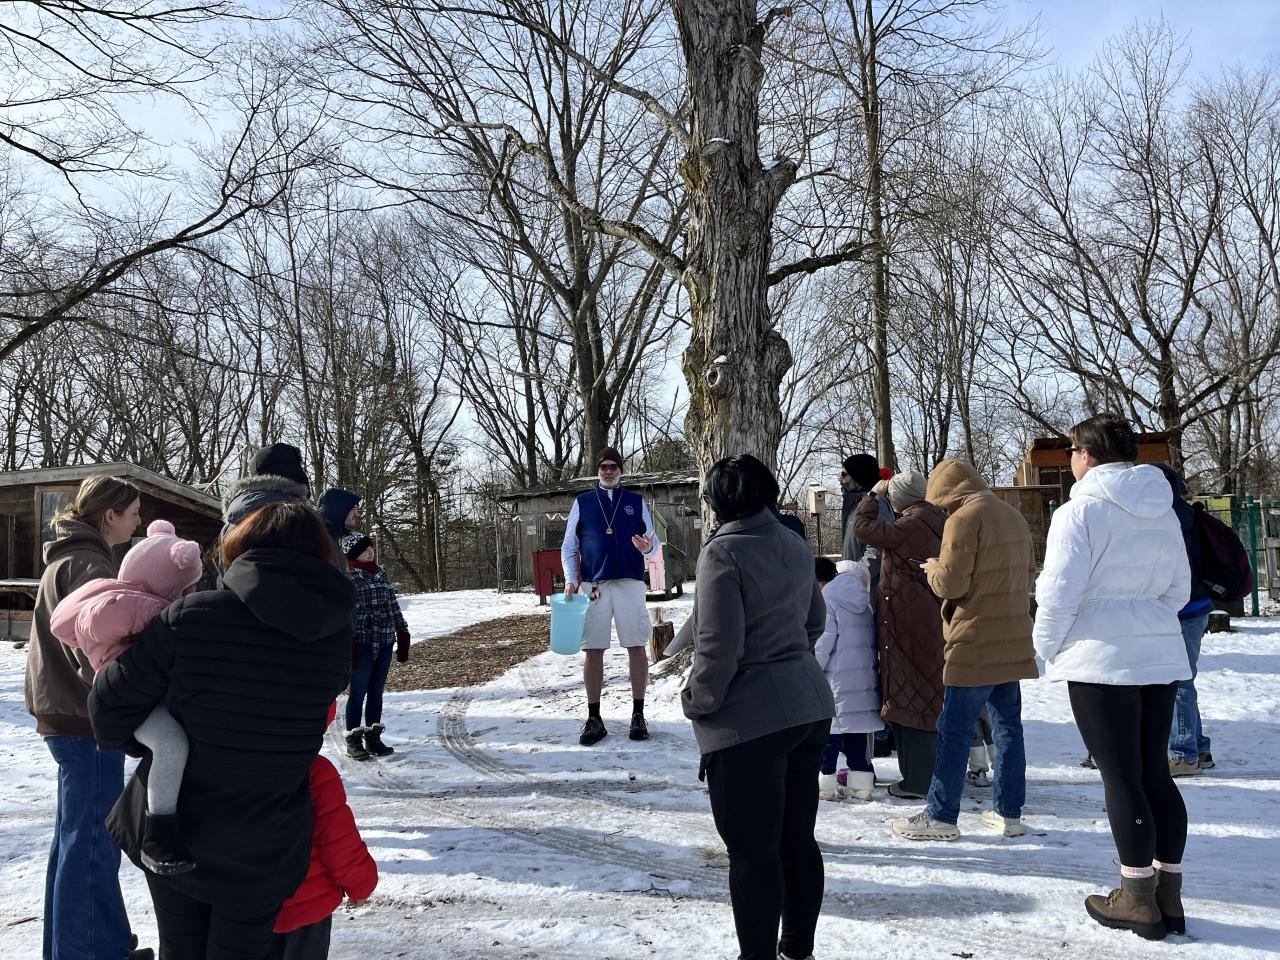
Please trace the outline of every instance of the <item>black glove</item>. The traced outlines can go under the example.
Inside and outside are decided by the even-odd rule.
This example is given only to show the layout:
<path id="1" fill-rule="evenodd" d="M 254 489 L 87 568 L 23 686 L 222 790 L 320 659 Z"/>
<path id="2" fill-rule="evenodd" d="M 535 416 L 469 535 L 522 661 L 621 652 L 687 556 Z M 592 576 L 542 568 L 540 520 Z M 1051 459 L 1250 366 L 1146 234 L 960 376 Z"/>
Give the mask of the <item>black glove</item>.
<path id="1" fill-rule="evenodd" d="M 398 662 L 403 663 L 407 662 L 409 656 L 410 642 L 410 634 L 408 630 L 396 630 L 396 657 Z"/>

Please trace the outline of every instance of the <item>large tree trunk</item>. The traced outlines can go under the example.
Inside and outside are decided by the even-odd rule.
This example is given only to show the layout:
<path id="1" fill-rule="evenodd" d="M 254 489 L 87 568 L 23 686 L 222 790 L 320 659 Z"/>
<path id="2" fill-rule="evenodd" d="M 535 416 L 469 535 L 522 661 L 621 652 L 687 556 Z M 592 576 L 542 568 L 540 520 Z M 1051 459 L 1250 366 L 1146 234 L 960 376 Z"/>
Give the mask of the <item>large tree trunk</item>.
<path id="1" fill-rule="evenodd" d="M 763 165 L 758 154 L 759 92 L 764 75 L 760 57 L 765 26 L 757 21 L 755 0 L 672 0 L 687 69 L 692 145 L 680 165 L 687 190 L 689 216 L 685 281 L 692 317 L 691 341 L 682 358 L 690 398 L 685 430 L 703 472 L 723 456 L 749 453 L 774 468 L 782 427 L 779 396 L 781 379 L 793 362 L 789 346 L 770 321 L 767 296 L 772 220 L 780 197 L 795 179 L 795 163 L 779 160 Z"/>

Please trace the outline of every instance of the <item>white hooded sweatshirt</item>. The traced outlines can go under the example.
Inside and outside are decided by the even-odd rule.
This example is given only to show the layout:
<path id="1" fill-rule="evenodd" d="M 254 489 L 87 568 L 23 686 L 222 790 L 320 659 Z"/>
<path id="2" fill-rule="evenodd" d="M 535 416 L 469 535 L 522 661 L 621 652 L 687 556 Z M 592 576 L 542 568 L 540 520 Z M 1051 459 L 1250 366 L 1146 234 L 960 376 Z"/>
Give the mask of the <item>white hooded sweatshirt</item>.
<path id="1" fill-rule="evenodd" d="M 1069 501 L 1054 513 L 1048 536 L 1045 564 L 1036 584 L 1037 611 L 1033 639 L 1037 655 L 1044 660 L 1048 679 L 1118 685 L 1163 684 L 1189 678 L 1191 673 L 1177 615 L 1190 596 L 1190 571 L 1180 526 L 1172 507 L 1172 491 L 1162 472 L 1154 466 L 1113 463 L 1095 466 L 1072 489 Z"/>
<path id="2" fill-rule="evenodd" d="M 814 654 L 833 691 L 837 715 L 832 721 L 831 734 L 866 733 L 883 729 L 878 673 L 878 654 L 875 624 L 869 601 L 869 575 L 866 565 L 852 562 L 849 570 L 840 573 L 822 589 L 827 611 L 825 631 L 815 644 Z"/>

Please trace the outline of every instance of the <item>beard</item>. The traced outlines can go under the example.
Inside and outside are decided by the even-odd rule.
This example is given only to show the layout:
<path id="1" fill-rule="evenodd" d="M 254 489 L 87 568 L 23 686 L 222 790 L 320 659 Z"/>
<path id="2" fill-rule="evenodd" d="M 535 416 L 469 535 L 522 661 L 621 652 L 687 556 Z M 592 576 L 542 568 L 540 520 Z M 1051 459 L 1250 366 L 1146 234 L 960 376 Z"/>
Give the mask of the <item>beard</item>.
<path id="1" fill-rule="evenodd" d="M 620 485 L 621 479 L 621 474 L 616 473 L 607 477 L 599 479 L 599 482 L 602 487 L 608 490 L 616 489 Z"/>

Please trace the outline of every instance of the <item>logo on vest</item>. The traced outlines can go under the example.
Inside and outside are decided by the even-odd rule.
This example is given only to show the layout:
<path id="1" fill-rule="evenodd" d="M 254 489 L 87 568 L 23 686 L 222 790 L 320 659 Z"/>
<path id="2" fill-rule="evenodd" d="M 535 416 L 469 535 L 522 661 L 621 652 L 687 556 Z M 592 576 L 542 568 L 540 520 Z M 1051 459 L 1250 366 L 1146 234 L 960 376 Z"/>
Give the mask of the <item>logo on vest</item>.
<path id="1" fill-rule="evenodd" d="M 629 516 L 634 516 L 635 512 L 634 508 L 630 505 L 625 505 L 624 510 L 625 514 Z"/>

